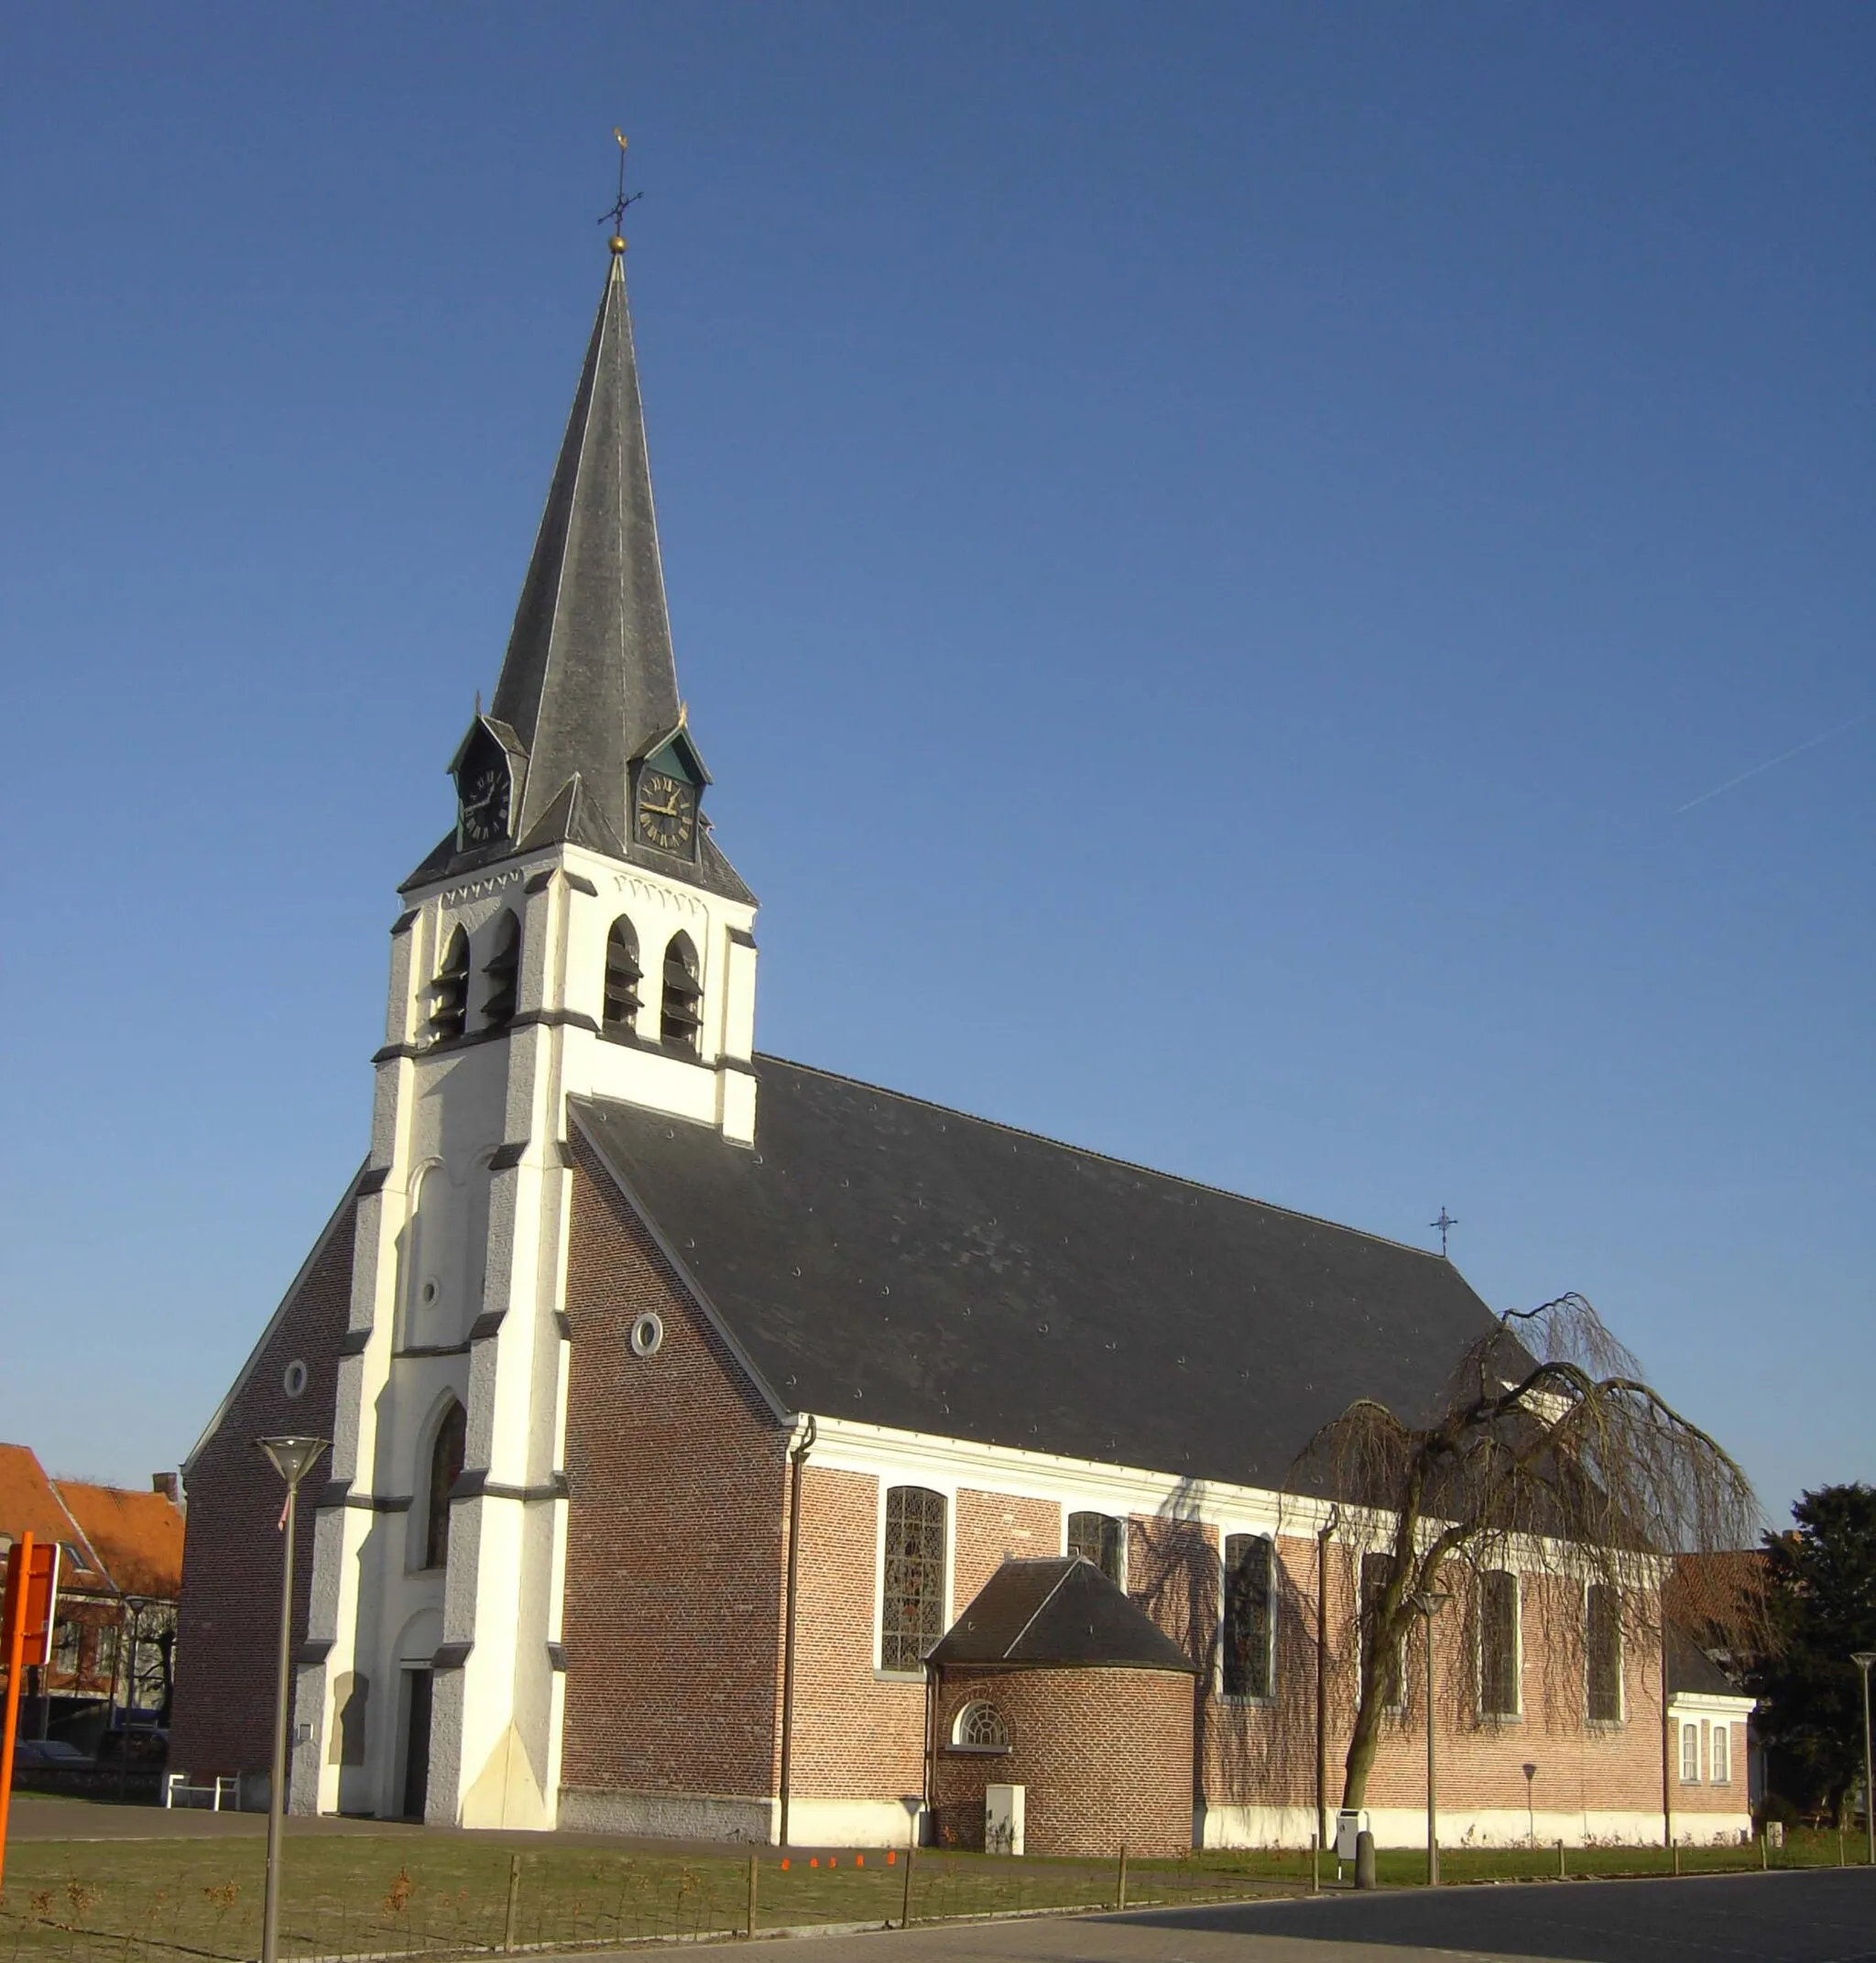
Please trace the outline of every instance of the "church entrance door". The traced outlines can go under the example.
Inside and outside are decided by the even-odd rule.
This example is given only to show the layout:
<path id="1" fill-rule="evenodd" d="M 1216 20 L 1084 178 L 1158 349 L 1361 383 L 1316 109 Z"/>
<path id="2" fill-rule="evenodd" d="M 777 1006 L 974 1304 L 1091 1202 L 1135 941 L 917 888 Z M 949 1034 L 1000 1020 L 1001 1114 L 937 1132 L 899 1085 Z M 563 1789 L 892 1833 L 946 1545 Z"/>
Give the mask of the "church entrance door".
<path id="1" fill-rule="evenodd" d="M 408 1719 L 402 1810 L 404 1817 L 422 1820 L 426 1806 L 431 1725 L 432 1672 L 427 1668 L 405 1671 L 408 1686 Z"/>

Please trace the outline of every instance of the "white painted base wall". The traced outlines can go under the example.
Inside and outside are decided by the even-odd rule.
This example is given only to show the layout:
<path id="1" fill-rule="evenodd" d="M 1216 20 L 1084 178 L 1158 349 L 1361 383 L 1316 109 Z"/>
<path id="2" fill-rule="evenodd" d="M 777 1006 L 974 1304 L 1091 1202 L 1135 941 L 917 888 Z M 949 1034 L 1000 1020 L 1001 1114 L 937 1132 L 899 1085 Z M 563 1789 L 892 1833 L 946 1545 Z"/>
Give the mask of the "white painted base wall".
<path id="1" fill-rule="evenodd" d="M 727 1841 L 763 1845 L 773 1844 L 778 1828 L 777 1802 L 742 1796 L 654 1792 L 590 1790 L 562 1787 L 559 1797 L 558 1827 L 565 1830 Z"/>
<path id="2" fill-rule="evenodd" d="M 1442 1848 L 1527 1847 L 1533 1838 L 1540 1847 L 1580 1848 L 1596 1845 L 1662 1846 L 1663 1823 L 1660 1813 L 1603 1810 L 1529 1813 L 1524 1809 L 1465 1809 L 1441 1810 L 1438 1831 Z M 1194 1818 L 1194 1841 L 1204 1848 L 1307 1848 L 1317 1827 L 1314 1808 L 1242 1805 L 1207 1807 Z M 1751 1834 L 1749 1813 L 1676 1816 L 1675 1837 L 1685 1846 L 1736 1843 Z M 1402 1808 L 1370 1808 L 1370 1826 L 1380 1848 L 1425 1848 L 1427 1826 L 1423 1810 Z M 1330 1809 L 1329 1833 L 1335 1833 L 1335 1811 Z"/>

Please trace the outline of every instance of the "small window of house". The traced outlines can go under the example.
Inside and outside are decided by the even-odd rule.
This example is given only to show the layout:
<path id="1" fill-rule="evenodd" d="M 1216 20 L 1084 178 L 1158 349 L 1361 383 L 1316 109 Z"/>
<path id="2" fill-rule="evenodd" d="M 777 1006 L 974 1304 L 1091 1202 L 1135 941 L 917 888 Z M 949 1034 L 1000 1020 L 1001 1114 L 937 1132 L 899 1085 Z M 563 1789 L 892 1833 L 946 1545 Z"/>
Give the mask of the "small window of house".
<path id="1" fill-rule="evenodd" d="M 993 1704 L 974 1700 L 965 1705 L 958 1713 L 953 1728 L 952 1742 L 957 1750 L 969 1751 L 999 1752 L 1009 1750 L 1011 1742 L 1009 1729 L 1002 1715 Z"/>
<path id="2" fill-rule="evenodd" d="M 446 1566 L 450 1522 L 450 1497 L 464 1469 L 466 1438 L 466 1415 L 462 1405 L 453 1400 L 436 1428 L 430 1458 L 423 1566 L 433 1569 Z"/>
<path id="3" fill-rule="evenodd" d="M 1712 1726 L 1709 1738 L 1708 1779 L 1714 1785 L 1729 1783 L 1729 1747 L 1730 1727 L 1723 1723 L 1717 1723 Z"/>
<path id="4" fill-rule="evenodd" d="M 1273 1631 L 1273 1551 L 1271 1540 L 1263 1535 L 1232 1534 L 1225 1540 L 1223 1658 L 1222 1685 L 1225 1696 L 1267 1698 L 1271 1695 Z"/>
<path id="5" fill-rule="evenodd" d="M 1067 1525 L 1066 1546 L 1068 1554 L 1088 1560 L 1118 1587 L 1123 1585 L 1124 1522 L 1118 1518 L 1092 1511 L 1071 1512 Z"/>
<path id="6" fill-rule="evenodd" d="M 461 1037 L 465 1031 L 470 975 L 469 940 L 460 924 L 452 931 L 431 987 L 431 1003 L 428 1027 L 432 1040 L 442 1041 Z"/>
<path id="7" fill-rule="evenodd" d="M 943 1633 L 945 1555 L 945 1501 L 941 1494 L 914 1487 L 893 1487 L 887 1493 L 882 1604 L 881 1669 L 892 1672 L 916 1672 Z"/>
<path id="8" fill-rule="evenodd" d="M 81 1624 L 71 1620 L 59 1620 L 55 1624 L 49 1668 L 53 1674 L 72 1677 L 80 1673 L 82 1635 Z"/>
<path id="9" fill-rule="evenodd" d="M 1375 1641 L 1381 1600 L 1393 1578 L 1394 1559 L 1390 1553 L 1371 1552 L 1362 1554 L 1360 1573 L 1360 1638 L 1364 1658 Z M 1403 1685 L 1400 1643 L 1398 1634 L 1377 1661 L 1374 1681 L 1384 1708 L 1400 1709 L 1403 1700 Z"/>
<path id="10" fill-rule="evenodd" d="M 484 967 L 485 985 L 484 1026 L 490 1030 L 505 1029 L 512 1020 L 517 1010 L 521 925 L 513 911 L 504 911 L 495 926 L 490 954 Z"/>
<path id="11" fill-rule="evenodd" d="M 1519 1639 L 1519 1585 L 1517 1576 L 1504 1571 L 1489 1571 L 1480 1576 L 1478 1600 L 1479 1703 L 1481 1714 L 1489 1717 L 1515 1717 L 1521 1708 L 1518 1661 Z"/>
<path id="12" fill-rule="evenodd" d="M 1592 1722 L 1620 1723 L 1622 1716 L 1620 1605 L 1616 1590 L 1598 1583 L 1587 1589 L 1587 1715 Z"/>
<path id="13" fill-rule="evenodd" d="M 693 946 L 686 934 L 675 934 L 667 946 L 663 966 L 660 1021 L 660 1037 L 664 1042 L 695 1052 L 701 1020 L 701 989 L 698 961 Z"/>
<path id="14" fill-rule="evenodd" d="M 606 942 L 602 1026 L 608 1034 L 631 1034 L 640 1008 L 639 987 L 642 977 L 637 934 L 628 918 L 622 916 L 613 922 Z"/>
<path id="15" fill-rule="evenodd" d="M 1700 1776 L 1700 1747 L 1698 1724 L 1692 1722 L 1684 1722 L 1680 1729 L 1680 1780 L 1683 1784 L 1697 1783 Z"/>
<path id="16" fill-rule="evenodd" d="M 60 1545 L 62 1562 L 77 1573 L 92 1573 L 90 1565 L 85 1555 L 75 1543 L 67 1543 Z"/>

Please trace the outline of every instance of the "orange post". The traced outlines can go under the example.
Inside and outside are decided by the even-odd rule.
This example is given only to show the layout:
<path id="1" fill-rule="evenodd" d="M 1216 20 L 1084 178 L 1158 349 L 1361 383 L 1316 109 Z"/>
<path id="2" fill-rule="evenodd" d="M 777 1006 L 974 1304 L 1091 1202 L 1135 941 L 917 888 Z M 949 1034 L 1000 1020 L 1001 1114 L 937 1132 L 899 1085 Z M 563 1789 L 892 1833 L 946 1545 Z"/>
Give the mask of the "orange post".
<path id="1" fill-rule="evenodd" d="M 32 1533 L 25 1532 L 7 1557 L 4 1625 L 6 1678 L 3 1722 L 0 1726 L 0 1884 L 4 1884 L 5 1856 L 18 1713 L 20 1682 L 24 1666 L 26 1628 L 34 1543 Z"/>

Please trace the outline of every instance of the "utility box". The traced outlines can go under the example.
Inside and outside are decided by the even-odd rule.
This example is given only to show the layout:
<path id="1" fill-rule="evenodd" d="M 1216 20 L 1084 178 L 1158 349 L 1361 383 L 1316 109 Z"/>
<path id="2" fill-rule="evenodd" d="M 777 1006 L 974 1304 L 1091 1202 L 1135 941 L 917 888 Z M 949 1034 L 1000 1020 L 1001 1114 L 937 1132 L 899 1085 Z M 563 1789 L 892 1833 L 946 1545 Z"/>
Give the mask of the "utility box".
<path id="1" fill-rule="evenodd" d="M 1344 1809 L 1337 1811 L 1335 1852 L 1337 1862 L 1352 1864 L 1357 1860 L 1358 1834 L 1369 1827 L 1369 1815 L 1365 1809 L 1358 1810 Z"/>
<path id="2" fill-rule="evenodd" d="M 1021 1856 L 1024 1850 L 1024 1818 L 1026 1788 L 1020 1784 L 989 1783 L 985 1788 L 985 1829 L 984 1845 L 986 1853 Z"/>

